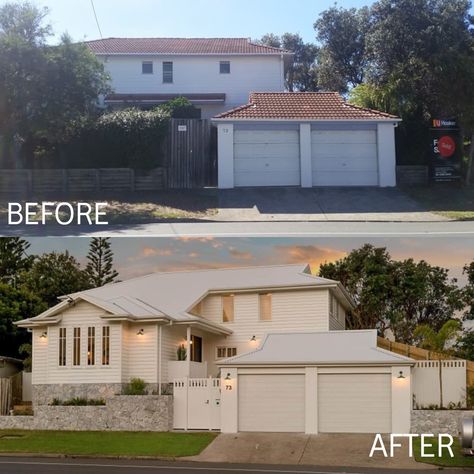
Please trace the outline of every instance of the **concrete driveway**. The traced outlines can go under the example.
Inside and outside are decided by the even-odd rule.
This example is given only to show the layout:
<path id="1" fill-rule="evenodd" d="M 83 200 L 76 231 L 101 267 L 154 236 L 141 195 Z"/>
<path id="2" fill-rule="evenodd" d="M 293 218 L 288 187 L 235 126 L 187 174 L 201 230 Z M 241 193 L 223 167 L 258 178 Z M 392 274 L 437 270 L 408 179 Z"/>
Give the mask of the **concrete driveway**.
<path id="1" fill-rule="evenodd" d="M 387 221 L 410 222 L 435 222 L 449 220 L 444 217 L 428 211 L 398 188 L 384 188 L 366 187 L 342 188 L 332 187 L 318 188 L 276 187 L 271 188 L 255 187 L 251 188 L 238 188 L 218 191 L 218 213 L 213 220 L 220 221 Z"/>
<path id="2" fill-rule="evenodd" d="M 396 452 L 395 458 L 385 458 L 380 454 L 376 454 L 373 458 L 369 458 L 369 453 L 374 439 L 374 435 L 356 434 L 331 434 L 310 435 L 291 433 L 238 433 L 236 434 L 221 434 L 199 455 L 186 459 L 201 462 L 249 463 L 268 464 L 334 466 L 341 467 L 356 467 L 387 468 L 417 470 L 428 470 L 437 469 L 433 466 L 416 462 L 413 458 L 408 458 L 408 445 Z"/>

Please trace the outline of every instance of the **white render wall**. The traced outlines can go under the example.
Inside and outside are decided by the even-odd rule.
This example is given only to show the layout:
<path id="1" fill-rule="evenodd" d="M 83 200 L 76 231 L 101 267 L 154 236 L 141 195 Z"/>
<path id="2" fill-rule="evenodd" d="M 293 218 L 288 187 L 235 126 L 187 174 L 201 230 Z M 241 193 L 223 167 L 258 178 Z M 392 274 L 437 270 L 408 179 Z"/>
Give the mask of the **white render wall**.
<path id="1" fill-rule="evenodd" d="M 247 103 L 250 92 L 276 92 L 284 90 L 284 82 L 281 55 L 242 56 L 164 56 L 108 56 L 104 64 L 106 71 L 110 74 L 112 81 L 112 87 L 115 93 L 222 93 L 226 94 L 225 110 Z M 162 80 L 162 63 L 166 61 L 173 61 L 173 83 L 165 84 Z M 231 74 L 219 74 L 219 61 L 231 61 Z M 142 74 L 142 61 L 153 61 L 154 74 Z"/>

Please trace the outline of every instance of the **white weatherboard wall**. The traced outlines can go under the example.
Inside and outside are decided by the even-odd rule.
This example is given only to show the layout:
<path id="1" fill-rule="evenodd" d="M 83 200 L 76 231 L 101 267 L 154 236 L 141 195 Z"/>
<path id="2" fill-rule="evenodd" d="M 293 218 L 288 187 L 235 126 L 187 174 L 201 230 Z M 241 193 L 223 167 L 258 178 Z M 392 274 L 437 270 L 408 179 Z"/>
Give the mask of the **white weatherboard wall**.
<path id="1" fill-rule="evenodd" d="M 33 329 L 32 338 L 33 357 L 32 378 L 32 384 L 47 384 L 76 383 L 121 383 L 121 347 L 122 329 L 120 324 L 104 321 L 100 316 L 106 314 L 104 311 L 86 302 L 80 302 L 61 313 L 62 320 L 58 325 Z M 101 366 L 101 342 L 102 326 L 110 326 L 110 366 Z M 96 357 L 94 366 L 87 366 L 87 327 L 95 327 L 96 336 L 95 341 L 95 353 Z M 73 330 L 76 326 L 81 328 L 81 366 L 73 366 Z M 66 347 L 67 363 L 65 367 L 59 366 L 59 330 L 62 326 L 67 330 L 67 343 Z M 42 339 L 41 335 L 46 331 L 48 336 Z"/>
<path id="2" fill-rule="evenodd" d="M 426 361 L 418 361 L 413 369 L 413 391 L 415 402 L 415 408 L 421 408 L 440 404 L 439 360 L 428 360 Z M 442 365 L 443 404 L 446 408 L 450 403 L 459 404 L 465 408 L 466 402 L 466 361 L 463 360 L 441 361 Z"/>

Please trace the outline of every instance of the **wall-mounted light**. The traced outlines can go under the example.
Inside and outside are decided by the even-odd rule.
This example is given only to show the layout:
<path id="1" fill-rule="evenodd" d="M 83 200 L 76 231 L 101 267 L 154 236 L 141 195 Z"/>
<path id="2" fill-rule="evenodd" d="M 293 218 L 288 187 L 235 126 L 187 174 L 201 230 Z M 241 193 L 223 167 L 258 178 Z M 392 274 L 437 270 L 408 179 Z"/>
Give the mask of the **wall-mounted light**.
<path id="1" fill-rule="evenodd" d="M 399 375 L 398 375 L 397 379 L 404 379 L 406 378 L 403 373 L 403 371 L 399 371 Z"/>
<path id="2" fill-rule="evenodd" d="M 47 337 L 47 333 L 45 330 L 40 336 L 41 339 L 46 339 Z"/>
<path id="3" fill-rule="evenodd" d="M 256 342 L 256 340 L 257 340 L 255 335 L 253 335 L 250 340 L 252 342 Z"/>
<path id="4" fill-rule="evenodd" d="M 228 373 L 227 374 L 224 380 L 225 380 L 225 389 L 228 390 L 232 390 L 231 375 L 232 374 Z"/>
<path id="5" fill-rule="evenodd" d="M 226 381 L 230 381 L 231 379 L 230 373 L 227 373 L 226 377 L 225 378 Z"/>
<path id="6" fill-rule="evenodd" d="M 140 329 L 137 333 L 138 336 L 143 336 L 144 334 L 144 329 L 142 329 L 144 328 Z"/>

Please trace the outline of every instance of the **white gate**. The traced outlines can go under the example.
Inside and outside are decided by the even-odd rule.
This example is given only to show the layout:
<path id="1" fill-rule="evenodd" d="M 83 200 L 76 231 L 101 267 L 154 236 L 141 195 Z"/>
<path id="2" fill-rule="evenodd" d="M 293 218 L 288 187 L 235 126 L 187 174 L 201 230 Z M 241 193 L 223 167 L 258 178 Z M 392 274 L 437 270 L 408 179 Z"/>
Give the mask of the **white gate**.
<path id="1" fill-rule="evenodd" d="M 174 429 L 179 429 L 220 430 L 220 379 L 216 378 L 180 378 L 173 381 L 173 399 L 174 421 L 173 425 Z"/>

